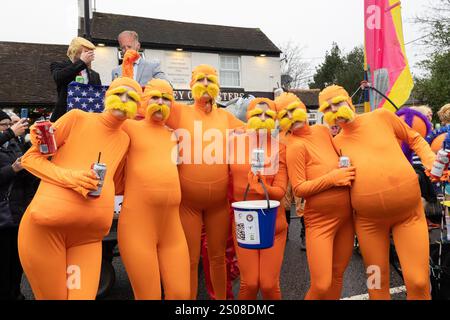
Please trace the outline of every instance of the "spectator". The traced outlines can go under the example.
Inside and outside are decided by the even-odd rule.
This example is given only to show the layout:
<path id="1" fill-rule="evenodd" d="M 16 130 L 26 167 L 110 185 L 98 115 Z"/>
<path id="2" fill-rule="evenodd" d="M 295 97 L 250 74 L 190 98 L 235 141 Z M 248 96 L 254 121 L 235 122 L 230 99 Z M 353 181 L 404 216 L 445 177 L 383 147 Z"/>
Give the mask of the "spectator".
<path id="1" fill-rule="evenodd" d="M 147 61 L 140 56 L 134 62 L 133 75 L 133 79 L 139 83 L 143 88 L 152 78 L 158 78 L 167 80 L 166 75 L 160 69 L 160 64 L 158 60 L 151 61 Z M 130 49 L 139 52 L 140 46 L 138 35 L 135 31 L 122 31 L 118 36 L 118 40 L 120 49 L 125 56 L 126 51 Z M 122 68 L 123 67 L 119 66 L 112 70 L 112 80 L 118 77 L 122 76 Z"/>
<path id="2" fill-rule="evenodd" d="M 26 152 L 31 146 L 30 138 L 28 133 L 26 133 L 26 128 L 23 133 L 17 135 L 16 138 L 23 152 Z M 21 118 L 16 114 L 12 112 L 7 112 L 8 115 L 11 119 L 12 127 L 21 121 Z M 24 119 L 24 124 L 25 122 L 28 127 L 28 119 Z"/>
<path id="3" fill-rule="evenodd" d="M 17 242 L 18 232 L 18 225 L 25 210 L 35 193 L 39 180 L 23 169 L 20 159 L 23 153 L 22 147 L 16 138 L 12 138 L 0 146 L 0 252 L 1 256 L 0 261 L 0 300 L 12 300 L 25 299 L 20 291 L 20 284 L 23 271 L 19 259 Z M 0 131 L 5 131 L 12 123 L 11 118 L 4 112 L 0 110 Z"/>
<path id="4" fill-rule="evenodd" d="M 28 127 L 28 123 L 27 119 L 19 119 L 18 123 L 14 123 L 10 126 L 0 126 L 0 145 L 2 145 L 10 140 L 15 137 L 23 135 Z"/>
<path id="5" fill-rule="evenodd" d="M 410 109 L 415 110 L 426 116 L 428 120 L 432 123 L 433 113 L 432 109 L 428 106 L 426 105 L 423 105 L 419 106 L 414 106 L 410 107 Z"/>
<path id="6" fill-rule="evenodd" d="M 441 107 L 437 113 L 442 126 L 444 126 L 448 124 L 450 124 L 450 103 L 448 103 Z"/>
<path id="7" fill-rule="evenodd" d="M 69 60 L 61 62 L 55 62 L 51 63 L 50 68 L 52 75 L 57 86 L 57 101 L 50 119 L 53 123 L 66 113 L 67 109 L 67 94 L 68 84 L 76 79 L 78 75 L 83 77 L 86 84 L 101 85 L 101 82 L 99 74 L 91 69 L 91 64 L 95 57 L 94 53 L 95 45 L 85 39 L 80 37 L 76 37 L 71 41 L 67 53 Z"/>

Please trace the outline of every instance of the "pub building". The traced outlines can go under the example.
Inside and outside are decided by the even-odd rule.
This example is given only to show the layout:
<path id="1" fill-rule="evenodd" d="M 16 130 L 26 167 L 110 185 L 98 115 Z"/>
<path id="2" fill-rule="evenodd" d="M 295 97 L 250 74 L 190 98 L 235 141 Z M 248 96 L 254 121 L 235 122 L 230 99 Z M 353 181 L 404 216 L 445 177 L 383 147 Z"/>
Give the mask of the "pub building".
<path id="1" fill-rule="evenodd" d="M 162 71 L 166 74 L 174 89 L 175 99 L 184 102 L 191 102 L 192 98 L 189 85 L 192 69 L 199 64 L 210 64 L 218 70 L 221 90 L 218 100 L 220 106 L 224 106 L 227 102 L 248 94 L 258 97 L 274 98 L 274 90 L 281 86 L 281 72 L 280 49 L 258 28 L 246 28 L 182 22 L 97 12 L 92 9 L 92 0 L 79 0 L 79 18 L 78 35 L 87 38 L 96 45 L 96 57 L 91 67 L 99 73 L 103 85 L 108 85 L 112 80 L 111 70 L 122 62 L 122 53 L 118 47 L 117 35 L 124 30 L 132 30 L 138 33 L 141 46 L 140 55 L 147 60 L 159 60 Z M 23 107 L 30 108 L 32 118 L 34 113 L 50 112 L 56 101 L 56 86 L 51 76 L 49 67 L 51 62 L 65 60 L 68 43 L 64 45 L 6 42 L 0 42 L 0 56 L 3 62 L 0 77 L 0 108 L 9 108 L 17 110 Z M 318 118 L 316 113 L 318 92 L 314 90 L 296 90 L 295 92 L 311 110 L 310 121 L 316 123 Z M 85 11 L 91 17 L 84 22 Z"/>

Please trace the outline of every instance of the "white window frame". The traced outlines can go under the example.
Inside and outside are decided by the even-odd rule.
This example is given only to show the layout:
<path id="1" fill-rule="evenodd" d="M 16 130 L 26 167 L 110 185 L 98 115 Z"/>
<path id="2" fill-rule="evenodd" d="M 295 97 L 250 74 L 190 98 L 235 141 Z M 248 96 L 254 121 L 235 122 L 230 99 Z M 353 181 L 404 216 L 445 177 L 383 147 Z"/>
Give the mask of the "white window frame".
<path id="1" fill-rule="evenodd" d="M 228 88 L 242 88 L 242 81 L 241 72 L 242 74 L 241 65 L 241 58 L 240 56 L 232 55 L 220 55 L 219 58 L 220 74 L 219 72 L 221 87 Z M 235 86 L 231 86 L 222 84 L 223 83 L 221 78 L 222 74 L 223 71 L 232 72 L 238 72 L 239 85 Z M 238 65 L 238 69 L 224 69 L 222 66 L 222 58 L 237 58 Z"/>

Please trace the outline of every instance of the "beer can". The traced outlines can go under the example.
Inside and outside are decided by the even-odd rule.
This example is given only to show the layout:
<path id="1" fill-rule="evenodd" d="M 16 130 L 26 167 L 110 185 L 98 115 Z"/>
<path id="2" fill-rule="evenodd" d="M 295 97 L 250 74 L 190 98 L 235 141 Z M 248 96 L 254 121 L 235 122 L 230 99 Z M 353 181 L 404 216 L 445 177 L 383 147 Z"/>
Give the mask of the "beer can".
<path id="1" fill-rule="evenodd" d="M 449 162 L 448 153 L 447 151 L 440 149 L 442 150 L 439 150 L 436 156 L 436 159 L 430 172 L 431 176 L 436 179 L 441 178 L 444 172 L 447 168 Z"/>
<path id="2" fill-rule="evenodd" d="M 264 149 L 253 149 L 252 154 L 251 169 L 254 174 L 255 174 L 258 172 L 262 172 L 264 168 L 265 157 L 265 153 Z"/>
<path id="3" fill-rule="evenodd" d="M 350 167 L 351 164 L 350 161 L 349 157 L 345 156 L 341 156 L 339 159 L 339 168 L 345 168 Z"/>
<path id="4" fill-rule="evenodd" d="M 91 167 L 96 173 L 99 179 L 98 188 L 97 190 L 88 192 L 88 195 L 94 197 L 99 197 L 101 193 L 102 189 L 102 188 L 106 174 L 107 167 L 106 164 L 102 163 L 93 163 Z"/>
<path id="5" fill-rule="evenodd" d="M 439 150 L 436 156 L 436 160 L 437 160 L 445 164 L 449 162 L 449 152 L 450 151 L 441 149 L 442 150 Z"/>
<path id="6" fill-rule="evenodd" d="M 56 152 L 57 148 L 54 132 L 51 122 L 47 120 L 37 120 L 35 123 L 35 128 L 39 130 L 41 133 L 42 138 L 39 147 L 41 154 L 52 154 Z"/>
<path id="7" fill-rule="evenodd" d="M 82 76 L 76 76 L 75 80 L 76 82 L 84 84 L 84 77 Z"/>

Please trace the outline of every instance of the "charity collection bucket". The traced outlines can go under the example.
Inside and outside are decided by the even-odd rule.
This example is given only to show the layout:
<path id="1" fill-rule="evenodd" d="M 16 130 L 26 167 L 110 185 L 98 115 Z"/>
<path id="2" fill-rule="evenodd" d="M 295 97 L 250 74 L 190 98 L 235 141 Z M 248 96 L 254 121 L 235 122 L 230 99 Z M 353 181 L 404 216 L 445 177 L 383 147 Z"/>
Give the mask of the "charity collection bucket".
<path id="1" fill-rule="evenodd" d="M 244 196 L 244 201 L 235 202 L 231 203 L 234 210 L 237 243 L 239 247 L 250 249 L 264 249 L 272 247 L 274 242 L 276 220 L 278 208 L 280 205 L 280 201 L 270 200 L 269 199 L 265 185 L 260 180 L 266 195 L 266 200 L 256 200 L 246 201 L 246 197 L 249 189 L 249 184 Z"/>

